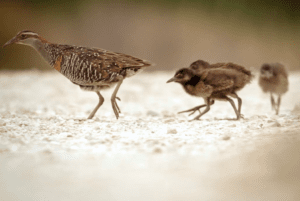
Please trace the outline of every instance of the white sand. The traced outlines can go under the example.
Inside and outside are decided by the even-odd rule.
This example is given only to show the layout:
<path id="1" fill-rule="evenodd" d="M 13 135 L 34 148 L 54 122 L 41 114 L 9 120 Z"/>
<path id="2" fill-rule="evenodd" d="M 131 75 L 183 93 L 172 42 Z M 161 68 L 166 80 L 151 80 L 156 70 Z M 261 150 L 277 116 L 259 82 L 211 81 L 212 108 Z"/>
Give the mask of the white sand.
<path id="1" fill-rule="evenodd" d="M 175 83 L 165 84 L 174 73 L 142 73 L 123 82 L 118 95 L 122 100 L 119 104 L 122 114 L 119 120 L 115 119 L 110 103 L 111 90 L 102 92 L 106 101 L 92 120 L 85 120 L 97 103 L 98 99 L 95 93 L 82 91 L 61 75 L 55 72 L 47 73 L 30 71 L 18 73 L 0 72 L 0 200 L 238 200 L 300 200 L 300 161 L 299 157 L 300 149 L 300 108 L 296 106 L 300 99 L 300 73 L 290 74 L 290 90 L 282 99 L 280 115 L 276 116 L 271 109 L 269 95 L 262 93 L 258 86 L 257 79 L 238 93 L 243 100 L 242 112 L 245 118 L 234 122 L 235 114 L 230 104 L 225 102 L 216 102 L 201 120 L 189 122 L 190 116 L 176 113 L 203 103 L 202 99 L 192 97 L 186 94 L 180 85 Z"/>

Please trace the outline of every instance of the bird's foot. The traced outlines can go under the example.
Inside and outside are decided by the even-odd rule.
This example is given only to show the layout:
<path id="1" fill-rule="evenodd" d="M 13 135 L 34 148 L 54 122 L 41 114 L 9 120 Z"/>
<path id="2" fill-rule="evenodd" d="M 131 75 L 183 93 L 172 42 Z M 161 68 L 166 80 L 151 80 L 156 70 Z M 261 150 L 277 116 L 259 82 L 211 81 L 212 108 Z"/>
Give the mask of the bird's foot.
<path id="1" fill-rule="evenodd" d="M 240 114 L 237 119 L 237 120 L 241 119 L 245 119 L 244 115 L 242 114 Z"/>
<path id="2" fill-rule="evenodd" d="M 198 117 L 196 117 L 190 120 L 188 121 L 190 122 L 195 121 L 197 121 L 195 120 L 200 121 L 200 118 Z"/>
<path id="3" fill-rule="evenodd" d="M 199 111 L 200 115 L 201 113 L 200 107 L 196 107 L 188 110 L 178 112 L 179 115 L 181 113 L 192 112 L 188 115 L 190 116 L 196 112 Z"/>
<path id="4" fill-rule="evenodd" d="M 189 116 L 193 115 L 195 112 L 199 111 L 200 114 L 202 114 L 200 109 L 196 110 L 195 110 L 188 115 Z"/>
<path id="5" fill-rule="evenodd" d="M 116 99 L 119 100 L 121 99 L 117 97 L 113 97 L 115 98 L 111 98 L 111 102 L 114 113 L 117 119 L 119 118 L 119 113 L 121 113 L 121 111 L 116 101 Z"/>

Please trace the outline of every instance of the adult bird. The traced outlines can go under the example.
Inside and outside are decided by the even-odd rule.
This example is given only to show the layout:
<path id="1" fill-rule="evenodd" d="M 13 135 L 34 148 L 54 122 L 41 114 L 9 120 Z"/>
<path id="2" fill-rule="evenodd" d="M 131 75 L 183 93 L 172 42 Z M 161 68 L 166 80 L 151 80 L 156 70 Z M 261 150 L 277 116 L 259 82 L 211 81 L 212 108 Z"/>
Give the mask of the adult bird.
<path id="1" fill-rule="evenodd" d="M 118 119 L 120 111 L 116 99 L 120 100 L 116 95 L 124 79 L 132 76 L 144 69 L 144 68 L 153 65 L 149 62 L 129 55 L 114 52 L 98 48 L 92 48 L 70 45 L 52 43 L 48 41 L 35 32 L 26 30 L 20 32 L 2 47 L 5 47 L 11 44 L 19 44 L 28 45 L 34 48 L 46 61 L 52 67 L 69 79 L 73 83 L 77 85 L 84 90 L 96 92 L 99 98 L 99 101 L 97 105 L 87 118 L 92 119 L 97 111 L 103 103 L 104 99 L 100 92 L 102 90 L 110 88 L 116 85 L 115 89 L 111 97 L 111 102 L 114 113 L 117 119 Z"/>

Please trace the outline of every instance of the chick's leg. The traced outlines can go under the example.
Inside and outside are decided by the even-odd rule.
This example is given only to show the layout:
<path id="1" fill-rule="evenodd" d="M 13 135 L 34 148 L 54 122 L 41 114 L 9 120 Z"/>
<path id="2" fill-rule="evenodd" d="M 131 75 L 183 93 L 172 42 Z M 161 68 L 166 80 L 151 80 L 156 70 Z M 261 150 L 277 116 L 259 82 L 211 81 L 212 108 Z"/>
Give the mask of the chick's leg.
<path id="1" fill-rule="evenodd" d="M 272 93 L 271 92 L 270 99 L 271 97 L 271 102 L 272 110 L 276 110 L 276 107 L 274 98 Z"/>
<path id="2" fill-rule="evenodd" d="M 240 114 L 236 108 L 236 107 L 233 100 L 226 96 L 224 98 L 228 101 L 229 101 L 233 108 L 236 114 L 237 118 L 238 121 L 240 118 Z"/>
<path id="3" fill-rule="evenodd" d="M 201 116 L 202 116 L 207 113 L 210 109 L 210 107 L 211 103 L 210 98 L 206 98 L 205 100 L 206 106 L 205 110 L 200 114 L 193 119 L 194 120 L 199 120 Z"/>
<path id="4" fill-rule="evenodd" d="M 189 116 L 193 114 L 197 111 L 199 111 L 200 115 L 201 113 L 200 108 L 207 106 L 207 104 L 202 104 L 204 105 L 200 105 L 190 109 L 183 111 L 178 112 L 178 114 L 187 112 L 191 112 L 189 115 Z M 210 103 L 210 105 L 213 105 L 214 104 L 214 100 L 211 100 Z"/>
<path id="5" fill-rule="evenodd" d="M 278 97 L 276 111 L 276 115 L 280 114 L 279 113 L 279 110 L 281 102 L 281 96 L 279 95 Z"/>

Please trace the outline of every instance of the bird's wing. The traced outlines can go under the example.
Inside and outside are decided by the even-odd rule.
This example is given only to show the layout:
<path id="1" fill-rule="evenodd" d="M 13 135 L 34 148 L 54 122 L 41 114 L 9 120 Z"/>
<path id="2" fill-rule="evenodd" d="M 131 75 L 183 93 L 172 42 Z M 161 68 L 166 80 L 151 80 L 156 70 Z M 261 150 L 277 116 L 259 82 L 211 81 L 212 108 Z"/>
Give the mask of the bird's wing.
<path id="1" fill-rule="evenodd" d="M 138 69 L 144 67 L 150 66 L 152 64 L 150 62 L 127 55 L 113 52 L 97 48 L 91 48 L 72 46 L 60 46 L 65 49 L 63 49 L 63 62 L 66 67 L 66 71 L 64 74 L 75 83 L 80 84 L 96 84 L 102 82 L 113 82 L 117 80 L 117 76 L 122 73 L 124 68 L 129 68 Z"/>
<path id="2" fill-rule="evenodd" d="M 282 75 L 286 78 L 288 78 L 288 74 L 284 66 L 285 65 L 283 65 L 279 63 L 276 63 L 272 64 L 273 67 L 277 73 Z"/>
<path id="3" fill-rule="evenodd" d="M 224 90 L 229 89 L 234 86 L 234 76 L 229 70 L 223 69 L 211 69 L 204 72 L 205 73 L 201 76 L 201 80 L 203 80 L 206 85 L 208 85 L 212 86 L 214 91 L 220 91 Z"/>
<path id="4" fill-rule="evenodd" d="M 128 55 L 120 53 L 118 53 L 102 49 L 95 48 L 91 50 L 93 50 L 95 51 L 97 56 L 93 59 L 98 62 L 102 62 L 102 66 L 103 68 L 116 67 L 121 69 L 124 68 L 138 68 L 151 66 L 152 64 L 148 61 L 141 59 Z"/>
<path id="5" fill-rule="evenodd" d="M 216 64 L 211 64 L 210 67 L 212 68 L 216 68 L 225 67 L 226 65 L 226 63 L 214 63 Z"/>
<path id="6" fill-rule="evenodd" d="M 232 88 L 234 84 L 234 80 L 232 79 L 228 79 L 230 80 L 220 80 L 216 86 L 213 86 L 214 91 L 221 91 Z"/>

